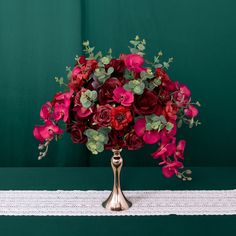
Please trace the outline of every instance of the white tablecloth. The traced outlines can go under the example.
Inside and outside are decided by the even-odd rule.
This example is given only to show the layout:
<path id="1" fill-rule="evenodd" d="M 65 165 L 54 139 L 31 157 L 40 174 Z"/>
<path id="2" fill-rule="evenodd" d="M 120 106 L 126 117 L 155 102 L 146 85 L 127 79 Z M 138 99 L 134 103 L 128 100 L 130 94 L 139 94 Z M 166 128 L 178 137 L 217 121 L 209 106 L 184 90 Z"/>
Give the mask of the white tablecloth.
<path id="1" fill-rule="evenodd" d="M 179 215 L 236 215 L 236 190 L 209 190 L 177 191 L 146 191 L 124 191 L 125 196 L 134 204 L 131 208 L 125 211 L 119 212 L 111 212 L 103 208 L 100 204 L 109 196 L 110 191 L 59 191 L 0 191 L 0 215 L 17 216 L 123 216 L 172 215 L 170 214 Z"/>

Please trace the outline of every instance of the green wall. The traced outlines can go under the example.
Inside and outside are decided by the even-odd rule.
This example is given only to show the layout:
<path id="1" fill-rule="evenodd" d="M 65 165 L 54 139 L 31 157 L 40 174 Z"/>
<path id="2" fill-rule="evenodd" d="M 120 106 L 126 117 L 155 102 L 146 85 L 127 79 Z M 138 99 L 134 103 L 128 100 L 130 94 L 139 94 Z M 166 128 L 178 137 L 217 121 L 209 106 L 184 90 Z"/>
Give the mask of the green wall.
<path id="1" fill-rule="evenodd" d="M 48 158 L 39 162 L 37 158 L 37 142 L 32 135 L 33 124 L 39 123 L 39 110 L 42 103 L 51 98 L 58 89 L 52 78 L 56 76 L 65 75 L 65 66 L 74 64 L 74 55 L 81 53 L 81 43 L 84 39 L 88 39 L 100 50 L 106 50 L 112 46 L 115 55 L 122 51 L 128 52 L 127 45 L 129 40 L 137 34 L 147 39 L 147 56 L 151 57 L 156 51 L 163 50 L 166 56 L 174 56 L 175 60 L 169 72 L 171 78 L 187 84 L 191 89 L 193 98 L 198 99 L 203 105 L 200 112 L 200 118 L 203 122 L 203 126 L 190 130 L 186 128 L 179 130 L 179 138 L 187 139 L 186 160 L 186 165 L 201 166 L 236 166 L 236 155 L 234 151 L 234 142 L 236 108 L 234 96 L 236 81 L 236 73 L 234 69 L 236 54 L 236 16 L 235 12 L 236 2 L 232 0 L 149 0 L 145 1 L 137 0 L 37 0 L 0 0 L 0 66 L 1 70 L 0 85 L 0 102 L 1 112 L 0 121 L 1 139 L 0 148 L 1 152 L 0 161 L 0 166 L 72 166 L 109 165 L 109 152 L 96 156 L 91 156 L 84 146 L 72 144 L 68 135 L 62 140 L 50 146 Z M 143 150 L 124 153 L 126 165 L 157 165 L 155 161 L 149 155 L 155 147 L 146 146 Z"/>

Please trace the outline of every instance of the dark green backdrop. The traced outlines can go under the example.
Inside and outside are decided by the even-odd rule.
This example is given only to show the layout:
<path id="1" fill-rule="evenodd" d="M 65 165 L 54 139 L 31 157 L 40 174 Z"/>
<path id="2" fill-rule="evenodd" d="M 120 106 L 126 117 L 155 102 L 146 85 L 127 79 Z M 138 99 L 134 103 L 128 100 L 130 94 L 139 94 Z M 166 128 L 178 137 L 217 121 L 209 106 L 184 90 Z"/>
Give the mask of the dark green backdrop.
<path id="1" fill-rule="evenodd" d="M 204 124 L 200 127 L 191 130 L 185 129 L 179 130 L 179 136 L 187 139 L 186 165 L 201 166 L 236 166 L 236 157 L 234 149 L 236 127 L 235 122 L 236 108 L 234 95 L 236 83 L 235 61 L 236 55 L 236 16 L 235 12 L 236 4 L 235 0 L 145 0 L 79 0 L 0 0 L 0 66 L 1 70 L 0 89 L 0 107 L 1 111 L 0 120 L 0 166 L 76 166 L 105 165 L 109 164 L 110 152 L 97 156 L 93 156 L 82 146 L 72 144 L 68 135 L 61 141 L 50 146 L 49 157 L 42 161 L 37 161 L 37 142 L 32 135 L 33 124 L 39 123 L 39 112 L 41 104 L 50 99 L 58 89 L 52 78 L 56 76 L 65 75 L 65 66 L 74 64 L 74 55 L 81 53 L 81 42 L 87 38 L 99 49 L 106 50 L 111 46 L 117 56 L 120 51 L 128 52 L 127 45 L 129 40 L 138 33 L 148 41 L 147 57 L 162 49 L 167 57 L 174 56 L 175 60 L 169 72 L 172 78 L 187 84 L 192 91 L 193 97 L 199 99 L 202 105 L 200 118 Z M 145 149 L 135 152 L 129 152 L 124 155 L 126 165 L 157 165 L 148 154 L 154 149 L 148 145 Z"/>

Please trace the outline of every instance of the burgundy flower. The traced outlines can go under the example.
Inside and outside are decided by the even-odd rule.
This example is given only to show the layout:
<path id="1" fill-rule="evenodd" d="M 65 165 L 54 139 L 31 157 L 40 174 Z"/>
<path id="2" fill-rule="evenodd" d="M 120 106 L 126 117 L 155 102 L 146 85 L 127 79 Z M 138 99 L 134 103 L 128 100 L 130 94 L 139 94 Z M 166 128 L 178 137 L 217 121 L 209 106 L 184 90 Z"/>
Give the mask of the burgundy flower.
<path id="1" fill-rule="evenodd" d="M 96 111 L 93 117 L 93 121 L 99 126 L 102 127 L 106 127 L 110 125 L 111 119 L 111 114 L 112 106 L 111 106 L 108 104 L 104 105 L 98 106 Z"/>
<path id="2" fill-rule="evenodd" d="M 143 94 L 141 95 L 135 95 L 134 104 L 134 110 L 137 114 L 142 115 L 149 115 L 155 113 L 155 111 L 159 105 L 158 102 L 157 94 L 155 92 L 145 89 Z"/>
<path id="3" fill-rule="evenodd" d="M 111 111 L 111 126 L 116 130 L 121 130 L 128 125 L 128 123 L 132 121 L 133 119 L 133 118 L 129 109 L 128 108 L 121 106 L 120 106 L 113 108 Z"/>
<path id="4" fill-rule="evenodd" d="M 114 73 L 118 73 L 119 74 L 123 73 L 125 69 L 125 65 L 123 60 L 117 59 L 111 59 L 110 63 L 106 66 L 106 69 L 110 68 L 108 67 L 113 67 L 114 69 Z"/>
<path id="5" fill-rule="evenodd" d="M 144 146 L 144 143 L 142 139 L 138 136 L 137 135 L 134 130 L 132 131 L 125 136 L 125 140 L 126 148 L 129 150 L 136 150 Z"/>
<path id="6" fill-rule="evenodd" d="M 87 139 L 87 138 L 84 134 L 84 132 L 86 128 L 86 126 L 82 123 L 78 122 L 74 124 L 73 124 L 70 129 L 71 137 L 72 141 L 75 143 L 86 143 Z"/>
<path id="7" fill-rule="evenodd" d="M 157 68 L 156 71 L 156 76 L 160 78 L 161 78 L 161 84 L 162 82 L 161 86 L 165 88 L 166 90 L 170 91 L 174 91 L 176 89 L 176 85 L 175 84 L 169 77 L 165 70 L 161 68 Z"/>
<path id="8" fill-rule="evenodd" d="M 103 85 L 100 89 L 98 95 L 99 104 L 102 105 L 104 105 L 111 102 L 114 102 L 113 97 L 113 90 L 118 87 L 121 87 L 122 85 L 122 84 L 117 78 L 113 77 L 107 79 Z"/>
<path id="9" fill-rule="evenodd" d="M 108 139 L 109 137 L 108 143 L 104 146 L 106 150 L 110 150 L 114 148 L 125 148 L 125 144 L 124 139 L 125 134 L 124 130 L 122 130 L 118 131 L 113 129 L 108 133 Z"/>

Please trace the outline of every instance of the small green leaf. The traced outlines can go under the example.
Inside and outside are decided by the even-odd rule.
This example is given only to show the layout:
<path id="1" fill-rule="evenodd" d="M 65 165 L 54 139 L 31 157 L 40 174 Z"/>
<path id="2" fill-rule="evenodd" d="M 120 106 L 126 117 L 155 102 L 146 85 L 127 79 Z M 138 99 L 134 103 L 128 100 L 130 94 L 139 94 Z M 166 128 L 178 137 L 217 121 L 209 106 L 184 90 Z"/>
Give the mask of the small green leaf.
<path id="1" fill-rule="evenodd" d="M 167 131 L 173 130 L 171 129 L 175 126 L 171 123 L 169 122 L 167 122 L 166 126 L 166 130 L 169 130 Z"/>
<path id="2" fill-rule="evenodd" d="M 177 127 L 180 128 L 181 128 L 183 123 L 182 119 L 180 119 L 177 124 Z"/>
<path id="3" fill-rule="evenodd" d="M 109 67 L 107 71 L 107 74 L 110 75 L 114 72 L 114 68 L 113 67 Z"/>

